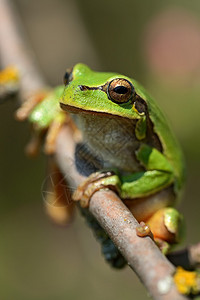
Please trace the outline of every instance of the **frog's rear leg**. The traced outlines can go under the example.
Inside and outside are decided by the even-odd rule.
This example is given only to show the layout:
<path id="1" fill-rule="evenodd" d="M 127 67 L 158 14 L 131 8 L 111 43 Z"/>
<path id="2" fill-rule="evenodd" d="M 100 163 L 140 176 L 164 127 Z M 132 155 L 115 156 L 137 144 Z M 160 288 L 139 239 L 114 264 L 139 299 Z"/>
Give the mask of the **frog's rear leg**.
<path id="1" fill-rule="evenodd" d="M 48 157 L 48 175 L 45 181 L 42 191 L 44 202 L 45 210 L 48 215 L 53 222 L 59 225 L 67 225 L 71 220 L 73 216 L 75 205 L 71 199 L 70 190 L 64 177 L 57 165 L 53 157 Z"/>
<path id="2" fill-rule="evenodd" d="M 39 91 L 33 95 L 28 98 L 17 110 L 15 114 L 16 119 L 19 121 L 23 121 L 27 119 L 33 110 L 37 105 L 39 103 L 44 100 L 44 99 L 48 93 L 47 91 Z M 43 136 L 44 136 L 45 130 L 36 128 L 36 124 L 31 124 L 31 138 L 25 149 L 25 153 L 30 157 L 34 157 L 38 155 L 42 140 Z"/>
<path id="3" fill-rule="evenodd" d="M 174 208 L 170 207 L 166 207 L 157 211 L 151 218 L 146 221 L 150 227 L 154 237 L 155 242 L 164 254 L 168 253 L 172 246 L 180 242 L 182 237 L 183 226 L 183 216 Z"/>
<path id="4" fill-rule="evenodd" d="M 22 121 L 29 118 L 32 128 L 32 137 L 29 143 L 26 148 L 26 153 L 30 156 L 35 156 L 38 154 L 42 139 L 45 135 L 44 152 L 47 154 L 53 154 L 55 151 L 55 145 L 58 134 L 63 125 L 67 124 L 72 129 L 74 136 L 78 136 L 77 135 L 78 130 L 71 119 L 70 115 L 60 110 L 59 104 L 58 100 L 61 95 L 63 91 L 63 87 L 61 85 L 53 90 L 47 91 L 41 91 L 36 93 L 32 96 L 28 98 L 16 112 L 16 116 L 17 120 Z"/>
<path id="5" fill-rule="evenodd" d="M 144 198 L 128 200 L 124 201 L 135 217 L 139 222 L 145 222 L 144 224 L 139 226 L 137 231 L 139 236 L 148 236 L 152 231 L 153 238 L 163 253 L 167 253 L 173 245 L 178 243 L 180 241 L 182 228 L 183 228 L 183 217 L 175 208 L 169 207 L 175 205 L 175 196 L 173 192 L 173 188 L 172 186 L 152 195 Z M 149 225 L 148 226 L 146 231 L 145 224 Z"/>

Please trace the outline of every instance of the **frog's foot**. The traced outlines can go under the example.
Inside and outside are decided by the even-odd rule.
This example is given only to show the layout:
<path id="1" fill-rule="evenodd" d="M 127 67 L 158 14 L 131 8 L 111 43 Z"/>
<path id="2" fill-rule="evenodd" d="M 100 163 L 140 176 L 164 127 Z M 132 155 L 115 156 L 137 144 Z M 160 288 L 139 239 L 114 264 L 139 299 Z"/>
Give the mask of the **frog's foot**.
<path id="1" fill-rule="evenodd" d="M 169 252 L 170 248 L 171 247 L 169 243 L 163 240 L 158 238 L 154 238 L 153 232 L 151 230 L 149 225 L 142 221 L 136 229 L 136 234 L 140 237 L 144 237 L 149 236 L 156 244 L 159 248 L 163 254 L 167 254 Z"/>
<path id="2" fill-rule="evenodd" d="M 154 240 L 152 231 L 151 230 L 149 225 L 142 221 L 143 222 L 140 222 L 139 226 L 136 227 L 136 232 L 139 237 L 144 237 L 148 236 L 152 238 Z"/>
<path id="3" fill-rule="evenodd" d="M 159 210 L 150 217 L 147 221 L 153 233 L 154 239 L 156 243 L 163 253 L 163 254 L 167 254 L 172 246 L 173 245 L 177 244 L 181 240 L 183 231 L 183 219 L 182 215 L 174 208 L 168 207 L 167 208 L 163 208 Z"/>
<path id="4" fill-rule="evenodd" d="M 16 119 L 19 121 L 23 121 L 27 119 L 31 112 L 35 107 L 35 106 L 43 100 L 48 93 L 47 91 L 40 91 L 36 93 L 28 98 L 17 110 L 15 114 Z"/>
<path id="5" fill-rule="evenodd" d="M 89 201 L 92 195 L 98 190 L 108 188 L 114 190 L 115 192 L 119 192 L 119 188 L 120 184 L 119 178 L 115 173 L 110 171 L 105 171 L 107 172 L 97 172 L 90 175 L 83 183 L 79 185 L 77 189 L 74 193 L 72 197 L 74 201 L 80 201 L 81 206 L 84 207 L 88 207 L 89 205 Z"/>

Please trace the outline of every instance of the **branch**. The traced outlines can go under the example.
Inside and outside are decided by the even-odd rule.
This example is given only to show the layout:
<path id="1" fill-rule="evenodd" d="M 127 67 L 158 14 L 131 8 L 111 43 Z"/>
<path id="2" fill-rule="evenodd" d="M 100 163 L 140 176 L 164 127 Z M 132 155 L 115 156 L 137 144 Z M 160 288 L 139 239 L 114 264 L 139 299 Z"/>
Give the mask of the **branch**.
<path id="1" fill-rule="evenodd" d="M 189 270 L 193 269 L 200 268 L 200 243 L 199 243 L 192 245 L 187 247 L 187 248 L 168 254 L 167 257 L 175 266 L 181 266 L 185 269 Z"/>
<path id="2" fill-rule="evenodd" d="M 107 232 L 111 238 L 118 247 L 130 266 L 137 274 L 146 287 L 148 291 L 154 299 L 164 300 L 171 299 L 190 299 L 178 294 L 178 293 L 172 279 L 172 275 L 175 271 L 174 267 L 160 251 L 151 238 L 147 237 L 143 238 L 138 237 L 135 230 L 138 225 L 137 221 L 132 214 L 115 193 L 108 190 L 100 190 L 93 195 L 90 201 L 89 210 L 96 218 L 101 225 Z M 63 128 L 58 137 L 56 151 L 56 158 L 63 173 L 67 175 L 67 180 L 72 188 L 75 189 L 85 178 L 78 173 L 74 161 L 74 153 L 75 145 L 69 128 Z"/>
<path id="3" fill-rule="evenodd" d="M 13 65 L 17 67 L 20 73 L 21 81 L 20 91 L 21 93 L 21 97 L 24 101 L 30 94 L 42 89 L 46 86 L 46 81 L 41 74 L 37 66 L 37 62 L 33 52 L 26 41 L 25 36 L 26 36 L 19 18 L 15 11 L 13 3 L 15 1 L 12 2 L 8 0 L 0 0 L 0 18 L 1 22 L 0 31 L 0 59 L 2 67 L 6 67 L 9 65 Z"/>
<path id="4" fill-rule="evenodd" d="M 179 300 L 188 298 L 178 293 L 174 284 L 172 276 L 175 271 L 174 267 L 160 251 L 155 244 L 149 237 L 143 238 L 137 237 L 135 229 L 138 223 L 131 213 L 114 192 L 107 190 L 102 190 L 95 193 L 91 199 L 89 209 L 109 235 L 126 259 L 129 265 L 137 274 L 146 287 L 149 293 L 154 299 L 161 300 L 174 299 Z M 0 0 L 0 18 L 1 22 L 0 31 L 0 49 L 1 59 L 4 66 L 11 64 L 15 65 L 19 68 L 21 75 L 21 95 L 23 99 L 31 93 L 44 88 L 46 84 L 36 63 L 33 55 L 25 41 L 23 29 L 9 0 Z M 55 154 L 59 167 L 66 176 L 67 180 L 72 187 L 76 188 L 85 178 L 78 173 L 74 161 L 74 153 L 75 143 L 73 139 L 69 127 L 64 127 L 57 138 L 56 150 Z"/>

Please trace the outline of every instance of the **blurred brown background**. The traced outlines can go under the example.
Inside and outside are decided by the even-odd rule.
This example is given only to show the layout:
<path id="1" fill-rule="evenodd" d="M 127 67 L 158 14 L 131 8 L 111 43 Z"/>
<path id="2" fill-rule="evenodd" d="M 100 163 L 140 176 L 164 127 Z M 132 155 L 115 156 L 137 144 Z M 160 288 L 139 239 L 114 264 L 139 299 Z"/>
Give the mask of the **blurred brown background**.
<path id="1" fill-rule="evenodd" d="M 187 225 L 187 237 L 185 243 L 190 244 L 199 241 L 200 222 L 199 218 L 200 200 L 199 182 L 200 156 L 200 123 L 199 119 L 200 103 L 200 0 L 187 1 L 183 0 L 164 1 L 152 0 L 135 1 L 131 0 L 116 1 L 46 0 L 37 1 L 15 0 L 15 4 L 20 14 L 29 40 L 38 59 L 42 71 L 51 85 L 60 84 L 66 68 L 82 61 L 95 69 L 105 71 L 117 71 L 133 77 L 141 82 L 156 99 L 167 115 L 183 147 L 187 161 L 188 179 L 184 198 L 180 208 L 185 216 Z M 0 131 L 1 140 L 0 155 L 0 197 L 1 201 L 0 220 L 0 299 L 7 300 L 96 299 L 147 299 L 147 295 L 142 285 L 134 274 L 127 268 L 122 271 L 111 270 L 100 254 L 100 248 L 81 217 L 77 216 L 74 223 L 68 228 L 59 228 L 51 224 L 44 213 L 41 192 L 41 187 L 45 177 L 45 159 L 43 155 L 32 161 L 24 156 L 23 150 L 29 136 L 29 126 L 25 123 L 17 123 L 12 116 L 18 104 L 10 102 L 1 106 L 0 115 L 1 122 Z"/>

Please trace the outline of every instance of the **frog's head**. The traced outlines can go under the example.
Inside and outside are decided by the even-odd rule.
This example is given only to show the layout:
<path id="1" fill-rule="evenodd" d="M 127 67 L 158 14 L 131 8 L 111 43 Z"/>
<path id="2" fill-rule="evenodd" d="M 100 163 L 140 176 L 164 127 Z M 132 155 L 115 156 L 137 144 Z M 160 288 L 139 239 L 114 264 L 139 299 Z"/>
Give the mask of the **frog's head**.
<path id="1" fill-rule="evenodd" d="M 86 113 L 97 114 L 99 113 L 110 116 L 109 115 L 132 119 L 140 119 L 145 113 L 146 106 L 144 101 L 139 97 L 135 86 L 137 83 L 128 77 L 115 73 L 94 72 L 87 66 L 83 64 L 77 64 L 70 70 L 65 73 L 64 80 L 65 88 L 62 96 L 59 101 L 60 101 L 61 108 L 67 111 L 75 113 Z"/>

